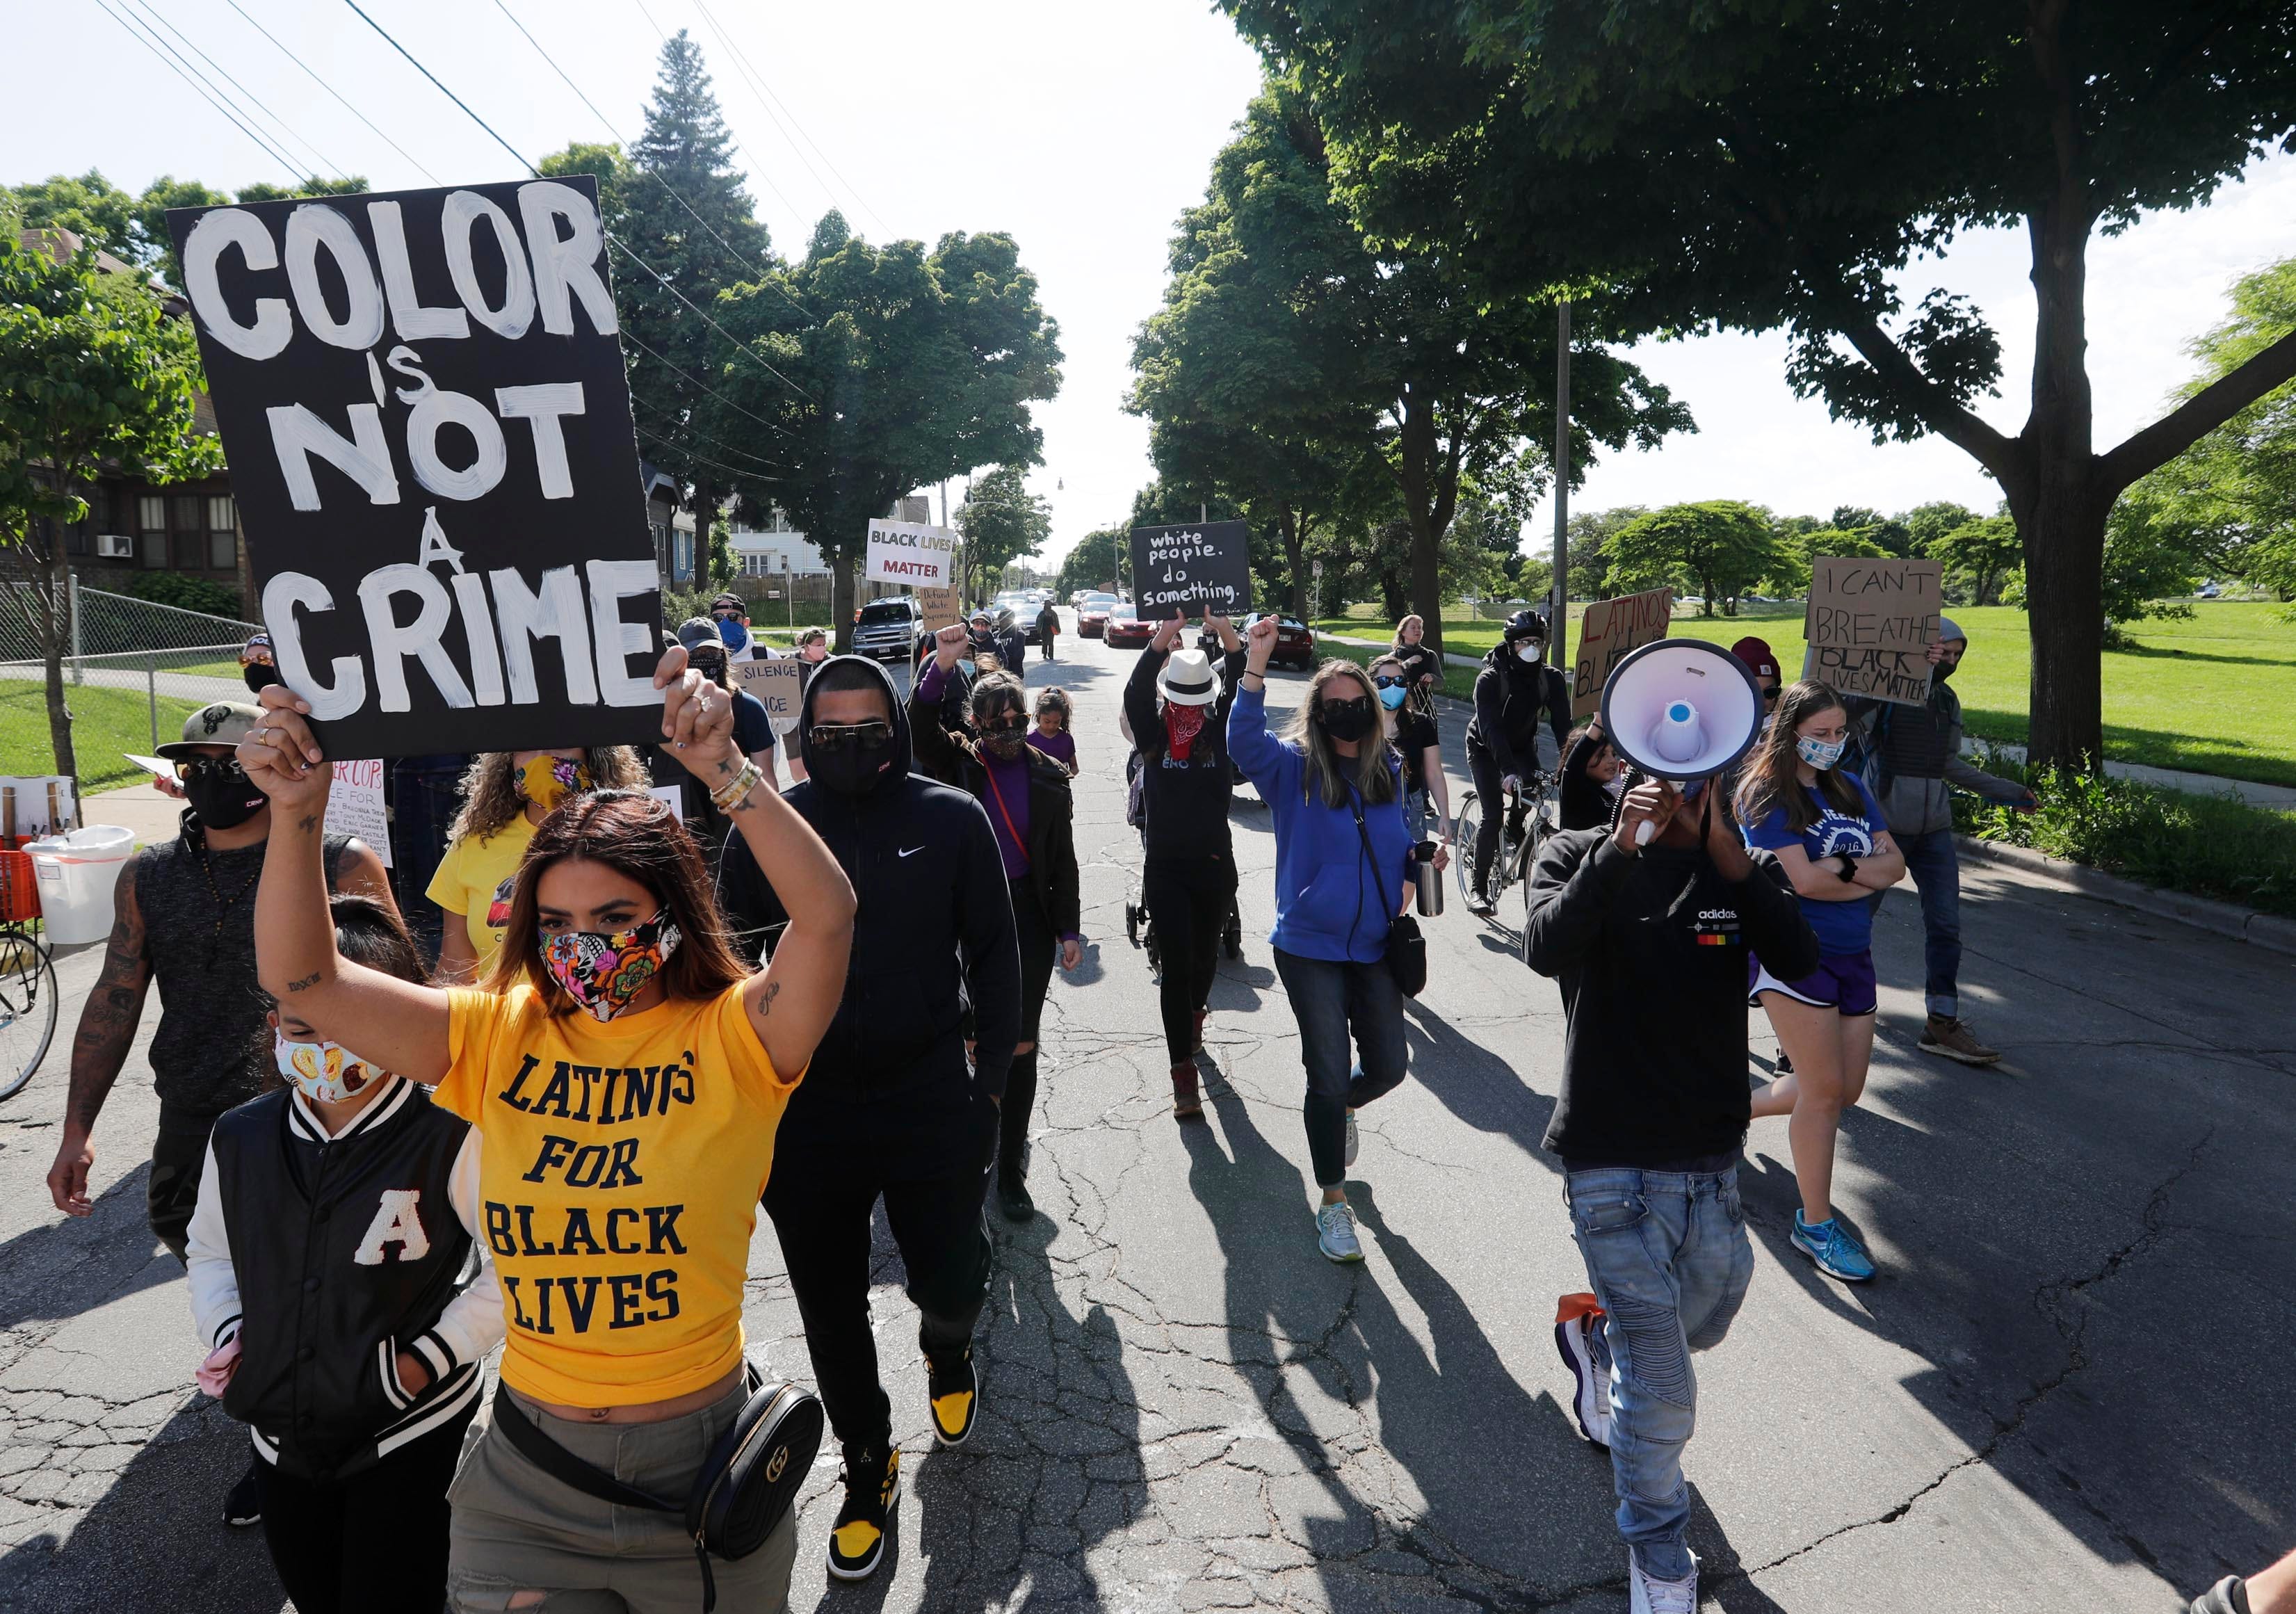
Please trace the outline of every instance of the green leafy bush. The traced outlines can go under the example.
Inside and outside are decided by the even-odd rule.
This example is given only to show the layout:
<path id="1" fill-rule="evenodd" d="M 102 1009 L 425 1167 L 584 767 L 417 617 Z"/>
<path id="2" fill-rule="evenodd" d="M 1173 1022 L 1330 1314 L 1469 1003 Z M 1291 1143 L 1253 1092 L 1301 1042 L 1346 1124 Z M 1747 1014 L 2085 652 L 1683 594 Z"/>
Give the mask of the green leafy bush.
<path id="1" fill-rule="evenodd" d="M 2033 772 L 1996 754 L 1977 763 L 1989 772 L 2026 782 L 2039 799 L 2038 810 L 2025 815 L 1962 794 L 1954 797 L 1957 829 L 1980 839 L 2033 848 L 2161 889 L 2222 900 L 2267 913 L 2296 917 L 2296 815 L 2252 807 L 2233 798 L 2181 792 L 2113 777 Z"/>
<path id="2" fill-rule="evenodd" d="M 168 571 L 138 571 L 129 584 L 129 592 L 136 598 L 180 609 L 235 619 L 244 619 L 242 598 L 237 589 L 209 579 Z"/>

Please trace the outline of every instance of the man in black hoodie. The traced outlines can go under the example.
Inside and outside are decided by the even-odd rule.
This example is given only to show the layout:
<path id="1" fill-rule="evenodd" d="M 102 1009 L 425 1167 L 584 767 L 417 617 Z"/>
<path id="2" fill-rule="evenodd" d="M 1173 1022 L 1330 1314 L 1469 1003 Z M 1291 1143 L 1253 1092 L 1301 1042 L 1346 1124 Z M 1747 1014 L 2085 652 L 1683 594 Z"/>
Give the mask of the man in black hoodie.
<path id="1" fill-rule="evenodd" d="M 970 1340 L 987 1291 L 991 1254 L 982 1201 L 998 1135 L 997 1112 L 1020 1029 L 1020 963 L 1004 864 L 988 818 L 973 797 L 912 773 L 909 719 L 887 672 L 873 661 L 847 655 L 823 663 L 808 684 L 798 732 L 808 774 L 785 798 L 831 848 L 852 882 L 859 904 L 841 1006 L 783 1117 L 763 1203 L 777 1231 L 825 1410 L 844 1452 L 846 1497 L 829 1541 L 829 1571 L 840 1579 L 863 1579 L 878 1567 L 898 1487 L 898 1462 L 869 1317 L 871 1217 L 881 1195 L 918 1310 L 936 1440 L 953 1447 L 970 1436 L 979 1401 Z M 787 916 L 738 837 L 719 866 L 718 901 L 749 946 L 769 939 Z M 962 1020 L 969 1001 L 977 1045 L 968 1068 Z"/>
<path id="2" fill-rule="evenodd" d="M 1695 1610 L 1697 1562 L 1684 1543 L 1689 1508 L 1680 1459 L 1694 1422 L 1696 1392 L 1688 1354 L 1718 1344 L 1743 1299 L 1753 1266 L 1735 1176 L 1750 1118 L 1746 1033 L 1747 947 L 1772 968 L 1816 968 L 1817 943 L 1774 855 L 1744 848 L 1723 791 L 1706 782 L 1686 797 L 1654 780 L 1628 791 L 1612 827 L 1558 832 L 1543 847 L 1529 881 L 1528 954 L 1534 970 L 1559 979 L 1566 1012 L 1565 1073 L 1544 1146 L 1562 1156 L 1574 1232 L 1595 1292 L 1562 1296 L 1554 1331 L 1576 1384 L 1573 1408 L 1587 1439 L 1611 1451 L 1635 1609 Z M 1636 841 L 1643 823 L 1654 827 L 1648 845 Z"/>
<path id="3" fill-rule="evenodd" d="M 1520 834 L 1524 813 L 1520 799 L 1509 803 L 1505 795 L 1532 773 L 1554 773 L 1570 727 L 1570 699 L 1567 678 L 1544 660 L 1549 635 L 1546 622 L 1536 612 L 1526 609 L 1508 619 L 1500 643 L 1488 653 L 1472 691 L 1475 713 L 1465 732 L 1467 758 L 1480 807 L 1470 867 L 1475 878 L 1470 909 L 1483 916 L 1493 911 L 1486 881 L 1499 856 L 1503 808 L 1512 832 Z"/>

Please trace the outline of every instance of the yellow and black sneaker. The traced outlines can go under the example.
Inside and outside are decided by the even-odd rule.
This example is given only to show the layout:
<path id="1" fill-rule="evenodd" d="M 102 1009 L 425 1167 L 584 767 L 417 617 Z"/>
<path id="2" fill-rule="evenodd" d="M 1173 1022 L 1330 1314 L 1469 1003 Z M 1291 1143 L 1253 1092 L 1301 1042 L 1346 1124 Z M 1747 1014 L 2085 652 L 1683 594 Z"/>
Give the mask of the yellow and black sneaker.
<path id="1" fill-rule="evenodd" d="M 841 1477 L 847 1494 L 830 1536 L 827 1556 L 828 1573 L 840 1580 L 856 1581 L 869 1577 L 880 1566 L 898 1494 L 900 1454 L 898 1447 L 881 1452 L 873 1448 L 847 1446 Z"/>
<path id="2" fill-rule="evenodd" d="M 973 1430 L 979 1402 L 979 1379 L 968 1348 L 961 1357 L 945 1368 L 927 1356 L 930 1408 L 937 1442 L 945 1449 L 961 1446 Z"/>

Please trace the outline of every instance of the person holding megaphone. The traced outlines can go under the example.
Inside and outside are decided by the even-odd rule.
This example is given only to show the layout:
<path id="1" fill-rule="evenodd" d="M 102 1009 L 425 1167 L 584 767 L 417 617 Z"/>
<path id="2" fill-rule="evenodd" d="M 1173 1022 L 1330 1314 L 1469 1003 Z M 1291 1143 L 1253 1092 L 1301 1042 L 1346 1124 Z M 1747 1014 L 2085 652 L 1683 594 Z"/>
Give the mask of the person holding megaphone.
<path id="1" fill-rule="evenodd" d="M 1790 1115 L 1790 1143 L 1801 1199 L 1792 1242 L 1830 1275 L 1854 1282 L 1872 1279 L 1876 1267 L 1864 1247 L 1833 1216 L 1829 1196 L 1840 1112 L 1861 1097 L 1870 1061 L 1877 1008 L 1876 978 L 1870 949 L 1874 896 L 1902 880 L 1906 862 L 1889 834 L 1882 809 L 1855 771 L 1840 766 L 1849 735 L 1849 717 L 1839 695 L 1825 684 L 1806 679 L 1784 691 L 1767 733 L 1742 771 L 1736 802 L 1751 845 L 1774 851 L 1821 946 L 1816 969 L 1800 975 L 1759 947 L 1748 962 L 1749 1003 L 1765 1009 L 1792 1069 L 1754 1094 L 1754 1117 Z"/>

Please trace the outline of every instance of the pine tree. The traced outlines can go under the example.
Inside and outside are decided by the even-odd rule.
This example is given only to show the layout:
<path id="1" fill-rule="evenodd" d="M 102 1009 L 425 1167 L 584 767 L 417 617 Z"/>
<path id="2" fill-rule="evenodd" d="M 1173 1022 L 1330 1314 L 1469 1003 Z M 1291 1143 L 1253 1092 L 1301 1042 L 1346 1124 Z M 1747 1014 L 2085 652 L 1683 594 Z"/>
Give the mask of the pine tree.
<path id="1" fill-rule="evenodd" d="M 757 219 L 699 46 L 682 30 L 663 45 L 654 94 L 620 180 L 621 222 L 618 233 L 629 250 L 612 254 L 618 303 L 630 345 L 633 398 L 642 454 L 688 486 L 696 522 L 696 560 L 709 586 L 722 586 L 730 550 L 711 541 L 718 508 L 733 480 L 725 466 L 755 474 L 771 455 L 768 433 L 739 417 L 697 435 L 694 409 L 708 397 L 688 377 L 705 379 L 712 333 L 693 307 L 710 308 L 724 288 L 758 281 L 775 266 L 767 229 Z"/>

